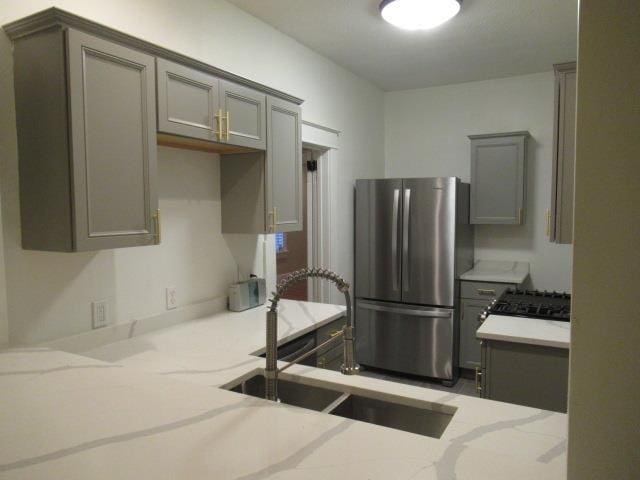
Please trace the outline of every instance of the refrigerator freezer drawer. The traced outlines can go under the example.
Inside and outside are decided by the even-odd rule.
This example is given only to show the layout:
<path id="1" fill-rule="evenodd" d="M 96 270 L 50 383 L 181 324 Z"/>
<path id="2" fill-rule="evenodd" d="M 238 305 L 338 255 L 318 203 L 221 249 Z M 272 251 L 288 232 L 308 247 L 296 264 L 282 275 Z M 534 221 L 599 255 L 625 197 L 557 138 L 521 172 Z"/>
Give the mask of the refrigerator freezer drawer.
<path id="1" fill-rule="evenodd" d="M 454 340 L 454 310 L 362 300 L 356 300 L 356 353 L 359 364 L 400 372 L 449 380 L 453 379 L 454 367 L 453 362 Z"/>

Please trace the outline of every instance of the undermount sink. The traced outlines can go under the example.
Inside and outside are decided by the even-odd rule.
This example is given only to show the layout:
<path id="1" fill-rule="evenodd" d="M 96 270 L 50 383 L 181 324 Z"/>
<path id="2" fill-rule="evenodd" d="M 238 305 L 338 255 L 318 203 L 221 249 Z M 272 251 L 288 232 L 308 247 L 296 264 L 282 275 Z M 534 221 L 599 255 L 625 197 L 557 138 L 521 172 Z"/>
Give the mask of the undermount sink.
<path id="1" fill-rule="evenodd" d="M 339 416 L 372 424 L 383 426 L 430 437 L 437 438 L 441 437 L 454 414 L 439 412 L 432 410 L 385 401 L 357 395 L 349 395 L 346 399 L 334 408 L 330 413 Z"/>
<path id="2" fill-rule="evenodd" d="M 278 378 L 278 395 L 282 403 L 368 423 L 435 438 L 441 437 L 453 416 L 455 409 L 448 407 L 451 413 L 431 409 L 429 404 L 425 402 L 423 406 L 407 405 L 392 401 L 378 399 L 362 395 L 352 394 L 327 386 L 310 385 Z M 224 388 L 232 391 L 260 398 L 265 398 L 265 378 L 261 373 Z"/>
<path id="3" fill-rule="evenodd" d="M 321 411 L 331 404 L 341 396 L 342 392 L 320 387 L 305 385 L 289 381 L 282 379 L 278 379 L 278 396 L 281 402 L 287 404 L 309 409 L 317 411 Z M 258 374 L 230 388 L 228 390 L 260 398 L 265 398 L 265 376 Z"/>

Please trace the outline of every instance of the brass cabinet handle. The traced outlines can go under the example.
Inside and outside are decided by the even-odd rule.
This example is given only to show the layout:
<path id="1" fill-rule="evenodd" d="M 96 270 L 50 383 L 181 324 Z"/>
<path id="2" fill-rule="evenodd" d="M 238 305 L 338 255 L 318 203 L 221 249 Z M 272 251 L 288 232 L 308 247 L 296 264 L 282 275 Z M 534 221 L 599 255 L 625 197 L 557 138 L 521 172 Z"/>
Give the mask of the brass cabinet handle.
<path id="1" fill-rule="evenodd" d="M 487 296 L 495 296 L 496 294 L 496 293 L 495 289 L 477 289 L 477 293 L 480 295 Z"/>
<path id="2" fill-rule="evenodd" d="M 216 122 L 216 126 L 217 130 L 214 132 L 216 136 L 218 141 L 222 141 L 224 139 L 223 124 L 224 117 L 223 116 L 222 109 L 219 109 L 216 115 L 215 116 Z"/>
<path id="3" fill-rule="evenodd" d="M 275 228 L 274 219 L 274 212 L 272 208 L 267 214 L 268 216 L 268 222 L 267 229 L 268 233 L 274 233 L 274 226 Z"/>
<path id="4" fill-rule="evenodd" d="M 229 141 L 230 131 L 230 115 L 229 111 L 226 111 L 225 121 L 226 125 L 225 132 L 225 140 L 228 141 Z"/>
<path id="5" fill-rule="evenodd" d="M 154 218 L 155 226 L 155 232 L 154 236 L 155 244 L 160 244 L 162 239 L 161 232 L 161 220 L 160 209 L 157 209 L 155 214 L 153 218 Z"/>
<path id="6" fill-rule="evenodd" d="M 277 221 L 277 207 L 273 207 L 273 229 L 274 233 L 276 231 Z"/>
<path id="7" fill-rule="evenodd" d="M 330 333 L 329 336 L 333 338 L 343 333 L 343 330 L 341 329 L 337 330 L 336 330 Z"/>
<path id="8" fill-rule="evenodd" d="M 551 213 L 550 209 L 547 209 L 546 212 L 546 235 L 549 239 L 551 236 Z"/>
<path id="9" fill-rule="evenodd" d="M 482 374 L 482 373 L 479 367 L 476 367 L 475 372 L 475 383 L 476 393 L 480 394 L 481 396 L 482 390 L 482 385 L 481 387 L 482 378 L 481 380 Z"/>

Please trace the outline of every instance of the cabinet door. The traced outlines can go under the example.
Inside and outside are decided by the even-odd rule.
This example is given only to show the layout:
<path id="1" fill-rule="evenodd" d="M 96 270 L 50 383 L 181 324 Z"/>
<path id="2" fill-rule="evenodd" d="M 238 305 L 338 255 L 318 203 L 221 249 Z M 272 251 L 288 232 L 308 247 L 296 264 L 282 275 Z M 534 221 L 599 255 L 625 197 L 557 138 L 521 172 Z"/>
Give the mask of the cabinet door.
<path id="1" fill-rule="evenodd" d="M 477 135 L 470 136 L 471 142 L 471 203 L 470 208 L 472 224 L 522 224 L 524 220 L 524 176 L 527 132 L 515 132 L 507 134 Z"/>
<path id="2" fill-rule="evenodd" d="M 554 126 L 554 153 L 551 210 L 551 217 L 549 223 L 549 239 L 557 243 L 572 244 L 573 222 L 573 212 L 575 148 L 576 110 L 576 63 L 568 63 L 554 66 L 556 75 L 556 96 Z"/>
<path id="3" fill-rule="evenodd" d="M 235 145 L 264 150 L 266 146 L 266 95 L 257 91 L 226 81 L 220 80 L 220 98 L 221 108 L 224 113 L 224 142 Z"/>
<path id="4" fill-rule="evenodd" d="M 137 51 L 69 29 L 67 39 L 73 169 L 73 197 L 75 228 L 75 250 L 93 250 L 154 243 L 154 215 L 157 209 L 156 184 L 156 135 L 154 58 Z"/>
<path id="5" fill-rule="evenodd" d="M 487 302 L 463 300 L 462 304 L 460 328 L 460 367 L 465 368 L 474 369 L 480 366 L 480 340 L 476 338 L 476 332 L 479 325 L 478 317 L 487 305 Z"/>
<path id="6" fill-rule="evenodd" d="M 157 62 L 158 88 L 158 130 L 163 133 L 174 134 L 192 138 L 214 141 L 220 141 L 218 133 L 220 119 L 216 116 L 219 108 L 218 95 L 218 79 L 208 74 L 159 58 Z"/>
<path id="7" fill-rule="evenodd" d="M 267 203 L 267 214 L 270 218 L 268 222 L 270 232 L 280 231 L 285 232 L 302 230 L 303 226 L 302 197 L 302 159 L 300 106 L 276 98 L 268 97 L 267 102 Z"/>

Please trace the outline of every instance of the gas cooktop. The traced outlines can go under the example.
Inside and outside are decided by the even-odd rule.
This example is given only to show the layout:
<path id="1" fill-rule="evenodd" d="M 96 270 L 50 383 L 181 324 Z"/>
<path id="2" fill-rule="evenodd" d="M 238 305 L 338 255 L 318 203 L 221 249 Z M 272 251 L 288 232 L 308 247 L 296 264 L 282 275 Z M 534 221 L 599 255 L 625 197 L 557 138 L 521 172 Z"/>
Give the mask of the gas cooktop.
<path id="1" fill-rule="evenodd" d="M 529 291 L 508 289 L 496 300 L 491 304 L 487 310 L 487 314 L 494 314 L 512 316 L 517 316 L 570 322 L 570 303 L 571 295 L 563 292 Z"/>

